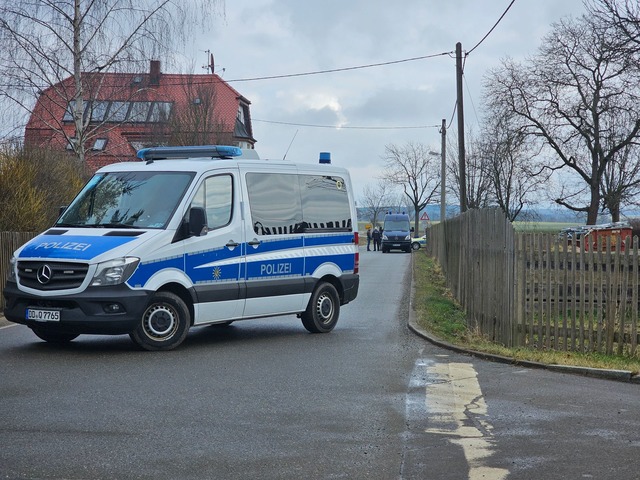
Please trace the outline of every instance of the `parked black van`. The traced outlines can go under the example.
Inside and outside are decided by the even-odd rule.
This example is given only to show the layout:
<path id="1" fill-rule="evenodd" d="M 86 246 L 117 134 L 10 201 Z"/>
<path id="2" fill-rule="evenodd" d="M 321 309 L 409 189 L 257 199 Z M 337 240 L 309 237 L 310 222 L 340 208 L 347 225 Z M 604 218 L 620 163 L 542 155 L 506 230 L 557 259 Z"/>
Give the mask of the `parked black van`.
<path id="1" fill-rule="evenodd" d="M 385 214 L 381 249 L 384 254 L 394 249 L 401 250 L 408 253 L 411 253 L 411 234 L 414 230 L 410 226 L 410 220 L 408 215 L 404 213 L 400 214 Z"/>

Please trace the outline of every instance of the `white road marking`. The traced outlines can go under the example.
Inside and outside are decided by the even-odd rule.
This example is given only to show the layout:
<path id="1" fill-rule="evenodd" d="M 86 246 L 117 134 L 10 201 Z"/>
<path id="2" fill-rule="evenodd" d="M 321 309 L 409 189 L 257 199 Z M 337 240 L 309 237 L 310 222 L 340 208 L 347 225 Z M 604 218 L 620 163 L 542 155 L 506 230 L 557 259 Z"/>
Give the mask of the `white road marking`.
<path id="1" fill-rule="evenodd" d="M 425 430 L 425 433 L 447 435 L 451 443 L 461 446 L 469 467 L 469 480 L 503 480 L 507 478 L 509 470 L 489 467 L 484 464 L 493 453 L 491 436 L 492 426 L 488 421 L 486 404 L 477 377 L 477 373 L 471 364 L 463 363 L 437 363 L 427 367 L 427 377 L 430 383 L 426 385 L 426 405 L 429 422 L 434 426 Z"/>

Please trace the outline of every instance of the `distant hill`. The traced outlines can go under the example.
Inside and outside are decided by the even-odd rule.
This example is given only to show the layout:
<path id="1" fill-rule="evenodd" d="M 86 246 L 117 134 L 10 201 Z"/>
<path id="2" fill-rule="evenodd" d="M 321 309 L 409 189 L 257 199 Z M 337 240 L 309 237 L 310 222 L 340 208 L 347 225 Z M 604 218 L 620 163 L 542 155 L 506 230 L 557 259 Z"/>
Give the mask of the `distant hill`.
<path id="1" fill-rule="evenodd" d="M 551 207 L 547 208 L 542 207 L 525 211 L 519 216 L 517 220 L 522 221 L 572 223 L 583 226 L 586 222 L 586 214 L 578 214 L 567 209 Z M 421 213 L 421 217 L 426 213 L 431 221 L 440 221 L 440 205 L 428 205 Z M 447 217 L 452 217 L 457 215 L 460 207 L 451 205 L 446 207 Z M 623 220 L 634 218 L 640 218 L 640 211 L 630 211 L 625 213 Z M 358 208 L 358 217 L 360 221 L 367 221 L 367 211 L 363 208 Z M 598 218 L 598 224 L 611 222 L 610 216 L 601 214 Z M 409 212 L 406 207 L 391 207 L 387 210 L 397 212 Z"/>

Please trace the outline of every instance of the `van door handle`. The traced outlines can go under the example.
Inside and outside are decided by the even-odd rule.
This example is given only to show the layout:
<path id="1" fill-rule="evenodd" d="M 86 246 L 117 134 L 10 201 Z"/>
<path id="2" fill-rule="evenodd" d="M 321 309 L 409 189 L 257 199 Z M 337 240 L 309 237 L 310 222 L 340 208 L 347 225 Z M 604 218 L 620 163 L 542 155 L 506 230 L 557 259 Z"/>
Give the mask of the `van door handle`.
<path id="1" fill-rule="evenodd" d="M 253 246 L 257 246 L 261 244 L 261 240 L 260 242 L 259 240 L 255 238 L 247 243 L 249 244 L 247 245 Z"/>
<path id="2" fill-rule="evenodd" d="M 226 245 L 226 247 L 233 248 L 238 247 L 240 244 L 232 240 L 230 240 Z"/>

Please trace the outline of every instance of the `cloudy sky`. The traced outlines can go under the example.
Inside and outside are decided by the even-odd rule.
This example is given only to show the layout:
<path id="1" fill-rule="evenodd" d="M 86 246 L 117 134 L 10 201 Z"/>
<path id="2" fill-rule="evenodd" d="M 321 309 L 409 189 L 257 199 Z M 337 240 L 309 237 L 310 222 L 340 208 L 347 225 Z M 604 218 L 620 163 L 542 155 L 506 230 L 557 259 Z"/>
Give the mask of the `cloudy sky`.
<path id="1" fill-rule="evenodd" d="M 257 149 L 262 158 L 282 158 L 290 147 L 286 159 L 306 163 L 317 162 L 319 151 L 331 151 L 333 164 L 349 168 L 357 198 L 366 184 L 374 185 L 382 170 L 385 145 L 419 141 L 438 153 L 440 149 L 439 126 L 444 118 L 448 125 L 454 112 L 456 95 L 454 50 L 458 41 L 467 53 L 488 33 L 510 4 L 511 0 L 335 0 L 312 1 L 292 0 L 232 0 L 226 2 L 225 15 L 215 18 L 208 33 L 199 35 L 187 53 L 198 69 L 207 63 L 206 49 L 215 54 L 215 71 L 250 101 Z M 468 128 L 474 128 L 481 116 L 483 76 L 505 56 L 520 59 L 534 53 L 552 23 L 567 15 L 579 16 L 584 10 L 581 0 L 516 0 L 492 33 L 466 58 L 464 92 L 465 118 Z M 393 62 L 427 56 L 433 57 L 381 66 L 314 75 L 298 74 Z M 454 117 L 448 135 L 450 142 L 456 140 L 456 121 Z M 268 79 L 257 78 L 287 75 L 292 77 Z"/>

